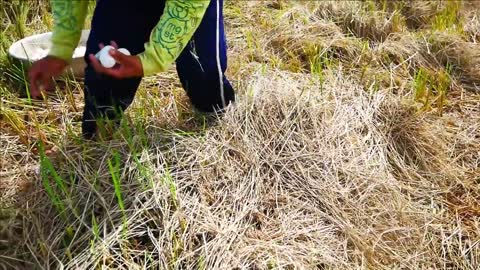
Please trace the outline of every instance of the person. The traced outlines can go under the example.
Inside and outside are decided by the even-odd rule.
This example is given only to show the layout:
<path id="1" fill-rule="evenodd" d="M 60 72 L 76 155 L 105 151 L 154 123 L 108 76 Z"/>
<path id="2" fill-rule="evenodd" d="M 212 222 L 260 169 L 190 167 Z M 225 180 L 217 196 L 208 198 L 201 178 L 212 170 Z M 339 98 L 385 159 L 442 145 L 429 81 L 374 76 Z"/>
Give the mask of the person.
<path id="1" fill-rule="evenodd" d="M 181 83 L 193 106 L 201 112 L 220 112 L 227 106 L 235 101 L 234 89 L 225 75 L 227 67 L 227 49 L 223 18 L 223 0 L 97 0 L 92 20 L 85 56 L 86 62 L 84 88 L 84 107 L 82 123 L 82 135 L 89 140 L 95 137 L 99 119 L 106 119 L 118 122 L 119 116 L 132 102 L 142 77 L 166 71 L 174 62 Z M 67 67 L 80 38 L 88 8 L 88 1 L 66 0 L 52 0 L 52 7 L 54 22 L 51 41 L 52 46 L 48 56 L 34 63 L 29 71 L 30 91 L 32 97 L 39 97 L 42 93 L 41 85 L 47 85 L 48 81 L 60 75 Z M 106 44 L 128 49 L 132 55 L 123 54 L 112 48 L 109 53 L 117 62 L 114 68 L 109 69 L 102 66 L 95 55 Z"/>

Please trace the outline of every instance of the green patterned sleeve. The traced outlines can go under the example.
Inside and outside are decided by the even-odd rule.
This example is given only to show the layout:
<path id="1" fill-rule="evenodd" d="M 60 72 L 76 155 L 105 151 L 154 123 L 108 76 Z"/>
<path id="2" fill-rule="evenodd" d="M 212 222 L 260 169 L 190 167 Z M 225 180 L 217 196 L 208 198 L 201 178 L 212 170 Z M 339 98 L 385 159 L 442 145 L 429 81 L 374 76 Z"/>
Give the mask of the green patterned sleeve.
<path id="1" fill-rule="evenodd" d="M 52 8 L 54 23 L 53 31 L 51 40 L 52 44 L 52 48 L 50 50 L 49 55 L 58 57 L 70 63 L 74 50 L 78 45 L 81 35 L 82 28 L 83 28 L 88 8 L 89 1 L 83 0 L 52 0 Z"/>
<path id="2" fill-rule="evenodd" d="M 159 22 L 152 32 L 149 42 L 145 46 L 145 52 L 139 54 L 143 68 L 144 76 L 148 76 L 160 72 L 167 70 L 177 58 L 188 43 L 196 30 L 200 24 L 209 4 L 210 0 L 167 0 L 164 12 Z"/>

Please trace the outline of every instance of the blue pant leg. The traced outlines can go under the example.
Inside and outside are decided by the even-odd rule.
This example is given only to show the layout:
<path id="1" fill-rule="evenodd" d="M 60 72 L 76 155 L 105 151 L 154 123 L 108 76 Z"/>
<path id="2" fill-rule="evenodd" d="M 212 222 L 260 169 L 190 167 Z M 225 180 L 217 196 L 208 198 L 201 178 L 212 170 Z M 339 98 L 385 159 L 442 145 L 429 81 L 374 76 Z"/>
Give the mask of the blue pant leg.
<path id="1" fill-rule="evenodd" d="M 84 137 L 90 138 L 95 135 L 97 128 L 97 119 L 102 118 L 117 121 L 124 110 L 132 103 L 137 89 L 141 81 L 141 78 L 122 79 L 120 80 L 101 74 L 96 73 L 90 63 L 88 56 L 90 54 L 96 54 L 99 50 L 98 43 L 109 44 L 113 39 L 121 47 L 126 48 L 133 54 L 137 54 L 144 51 L 144 43 L 148 41 L 151 32 L 158 22 L 160 17 L 163 13 L 165 1 L 159 1 L 137 0 L 132 8 L 134 2 L 125 0 L 98 0 L 92 21 L 92 25 L 90 35 L 87 44 L 87 52 L 85 58 L 87 65 L 85 72 L 84 98 L 85 104 L 83 115 L 82 130 Z"/>
<path id="2" fill-rule="evenodd" d="M 200 25 L 188 45 L 181 54 L 176 62 L 178 74 L 183 87 L 186 91 L 193 105 L 198 109 L 205 112 L 212 112 L 223 108 L 224 106 L 234 102 L 235 96 L 233 88 L 224 74 L 227 68 L 227 47 L 224 29 L 223 10 L 223 0 L 212 0 Z"/>

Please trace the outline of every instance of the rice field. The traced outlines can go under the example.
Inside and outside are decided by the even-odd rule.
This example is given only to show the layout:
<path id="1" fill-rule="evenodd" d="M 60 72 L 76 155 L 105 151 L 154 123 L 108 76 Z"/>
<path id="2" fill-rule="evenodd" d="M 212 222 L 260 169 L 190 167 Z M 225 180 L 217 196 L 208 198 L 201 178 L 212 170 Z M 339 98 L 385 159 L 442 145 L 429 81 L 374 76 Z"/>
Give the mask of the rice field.
<path id="1" fill-rule="evenodd" d="M 220 120 L 195 113 L 181 87 L 174 69 L 143 80 L 133 106 L 128 109 L 119 130 L 103 129 L 101 140 L 84 142 L 79 133 L 83 105 L 82 80 L 61 80 L 45 100 L 31 100 L 27 94 L 24 72 L 9 61 L 7 50 L 13 41 L 52 29 L 52 19 L 47 0 L 0 2 L 0 93 L 0 268 L 7 269 L 480 269 L 480 1 L 394 1 L 376 0 L 354 1 L 227 1 L 225 5 L 226 26 L 229 45 L 229 75 L 238 95 L 238 101 Z"/>

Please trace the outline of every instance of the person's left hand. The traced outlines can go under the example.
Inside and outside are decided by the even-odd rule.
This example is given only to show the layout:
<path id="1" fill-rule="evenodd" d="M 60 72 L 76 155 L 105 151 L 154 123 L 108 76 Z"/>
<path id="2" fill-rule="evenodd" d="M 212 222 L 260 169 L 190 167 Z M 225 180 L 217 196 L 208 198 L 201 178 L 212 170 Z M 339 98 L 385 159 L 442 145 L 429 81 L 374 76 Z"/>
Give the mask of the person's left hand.
<path id="1" fill-rule="evenodd" d="M 103 67 L 99 60 L 92 54 L 88 55 L 92 66 L 96 72 L 108 75 L 117 79 L 123 79 L 135 77 L 143 77 L 143 69 L 141 61 L 138 56 L 129 56 L 122 53 L 117 50 L 118 47 L 113 41 L 112 44 L 115 49 L 110 50 L 109 53 L 115 60 L 118 63 L 112 68 L 107 68 Z M 100 43 L 100 48 L 104 47 Z"/>

